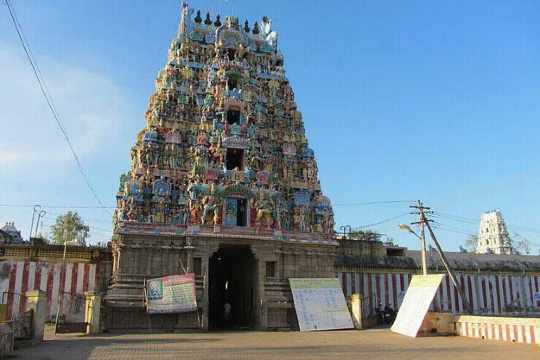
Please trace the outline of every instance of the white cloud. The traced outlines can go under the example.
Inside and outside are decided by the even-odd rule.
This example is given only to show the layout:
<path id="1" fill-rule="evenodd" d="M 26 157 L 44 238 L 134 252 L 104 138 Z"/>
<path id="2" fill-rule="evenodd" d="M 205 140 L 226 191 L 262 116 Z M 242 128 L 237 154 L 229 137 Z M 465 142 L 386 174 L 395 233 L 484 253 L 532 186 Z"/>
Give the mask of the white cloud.
<path id="1" fill-rule="evenodd" d="M 21 55 L 23 51 L 0 43 L 0 169 L 21 174 L 34 167 L 62 169 L 74 165 L 73 160 L 66 143 L 52 116 L 40 91 L 27 60 Z M 121 88 L 108 78 L 79 67 L 67 66 L 58 61 L 39 56 L 38 60 L 47 85 L 63 124 L 78 154 L 82 160 L 90 158 L 103 149 L 104 145 L 115 143 L 129 120 L 130 109 Z"/>

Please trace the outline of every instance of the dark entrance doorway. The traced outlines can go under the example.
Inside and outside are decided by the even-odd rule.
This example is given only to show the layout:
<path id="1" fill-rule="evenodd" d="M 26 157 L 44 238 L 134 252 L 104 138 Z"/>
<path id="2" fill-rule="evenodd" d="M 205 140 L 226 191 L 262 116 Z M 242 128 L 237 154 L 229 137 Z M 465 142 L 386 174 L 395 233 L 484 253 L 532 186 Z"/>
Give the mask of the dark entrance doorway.
<path id="1" fill-rule="evenodd" d="M 243 170 L 243 154 L 244 150 L 242 149 L 228 148 L 226 154 L 226 162 L 225 160 L 227 170 L 233 170 L 237 169 L 239 170 Z"/>
<path id="2" fill-rule="evenodd" d="M 209 329 L 245 329 L 254 327 L 256 296 L 256 261 L 249 246 L 223 246 L 210 258 L 209 265 Z"/>

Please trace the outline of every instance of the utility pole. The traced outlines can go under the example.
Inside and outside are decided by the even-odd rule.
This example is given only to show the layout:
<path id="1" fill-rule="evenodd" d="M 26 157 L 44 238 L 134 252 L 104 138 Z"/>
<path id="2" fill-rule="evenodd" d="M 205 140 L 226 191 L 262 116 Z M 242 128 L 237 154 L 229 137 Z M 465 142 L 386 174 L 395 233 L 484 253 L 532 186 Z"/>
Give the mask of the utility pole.
<path id="1" fill-rule="evenodd" d="M 462 290 L 458 283 L 454 274 L 450 267 L 446 257 L 428 221 L 426 224 L 427 228 L 440 256 L 441 260 L 447 271 L 450 279 L 452 283 L 459 295 L 462 300 L 463 305 L 467 312 L 472 313 L 473 310 L 470 304 L 466 299 Z"/>
<path id="2" fill-rule="evenodd" d="M 411 223 L 411 225 L 418 225 L 420 229 L 421 253 L 421 258 L 423 276 L 428 274 L 427 257 L 427 250 L 425 236 L 425 229 L 424 231 L 425 226 L 428 221 L 426 217 L 425 213 L 431 209 L 424 206 L 422 202 L 418 199 L 417 204 L 408 207 L 418 210 L 412 214 L 419 214 L 419 221 Z"/>
<path id="3" fill-rule="evenodd" d="M 62 312 L 64 293 L 64 289 L 62 289 L 59 285 L 59 303 L 56 314 L 55 325 L 55 336 L 57 333 L 60 314 L 61 310 Z M 63 259 L 62 263 L 63 265 L 61 275 L 66 276 L 66 260 L 67 244 L 67 240 L 64 235 L 65 235 L 64 230 L 65 230 L 63 227 L 62 232 L 62 239 L 64 240 Z"/>
<path id="4" fill-rule="evenodd" d="M 411 225 L 418 225 L 420 228 L 420 235 L 416 234 L 408 225 L 400 224 L 400 228 L 408 231 L 420 239 L 422 246 L 421 256 L 423 273 L 425 276 L 427 273 L 427 257 L 424 227 L 427 227 L 430 236 L 436 247 L 438 253 L 443 264 L 454 287 L 462 301 L 464 309 L 471 314 L 472 310 L 470 303 L 466 299 L 462 290 L 456 279 L 456 277 L 449 265 L 448 261 L 436 237 L 430 224 L 432 220 L 428 218 L 426 214 L 431 214 L 431 208 L 424 206 L 422 202 L 418 201 L 415 205 L 409 207 L 418 210 L 412 214 L 419 214 L 419 221 L 411 223 Z"/>

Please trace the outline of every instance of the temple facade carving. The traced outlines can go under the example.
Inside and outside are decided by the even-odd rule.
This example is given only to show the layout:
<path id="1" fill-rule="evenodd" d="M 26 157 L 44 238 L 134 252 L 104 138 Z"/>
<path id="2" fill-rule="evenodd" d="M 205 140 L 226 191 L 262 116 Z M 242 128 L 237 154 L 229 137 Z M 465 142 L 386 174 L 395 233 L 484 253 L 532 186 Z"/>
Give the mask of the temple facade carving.
<path id="1" fill-rule="evenodd" d="M 204 16 L 182 4 L 178 33 L 171 42 L 165 66 L 157 75 L 154 94 L 150 97 L 144 125 L 131 149 L 131 167 L 121 178 L 114 219 L 115 225 L 113 280 L 105 298 L 109 307 L 134 313 L 143 309 L 142 285 L 145 278 L 179 272 L 182 264 L 189 263 L 198 271 L 198 295 L 203 328 L 224 325 L 215 313 L 223 300 L 213 288 L 220 281 L 250 284 L 237 287 L 242 294 L 230 294 L 234 306 L 250 307 L 238 320 L 242 326 L 267 328 L 269 314 L 275 324 L 290 325 L 292 306 L 287 277 L 335 276 L 333 266 L 336 243 L 334 232 L 334 215 L 330 201 L 321 190 L 315 156 L 306 139 L 303 118 L 295 102 L 294 93 L 285 74 L 284 58 L 278 47 L 278 35 L 267 16 L 251 25 L 246 21 L 242 25 L 236 17 Z M 248 278 L 236 272 L 224 280 L 214 272 L 220 265 L 218 258 L 228 263 L 246 263 L 252 273 Z M 127 327 L 136 326 L 138 313 Z M 194 250 L 185 251 L 188 241 Z M 250 300 L 240 300 L 249 293 Z M 177 319 L 179 326 L 186 323 Z"/>

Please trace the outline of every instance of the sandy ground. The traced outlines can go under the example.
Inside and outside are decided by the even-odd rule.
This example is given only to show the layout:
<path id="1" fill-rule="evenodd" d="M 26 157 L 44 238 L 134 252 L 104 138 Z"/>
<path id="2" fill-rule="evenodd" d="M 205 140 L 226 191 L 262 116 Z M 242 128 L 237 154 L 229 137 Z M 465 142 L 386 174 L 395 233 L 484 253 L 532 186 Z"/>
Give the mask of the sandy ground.
<path id="1" fill-rule="evenodd" d="M 413 339 L 392 333 L 388 330 L 366 330 L 364 331 L 341 331 L 304 333 L 296 332 L 232 332 L 141 334 L 105 334 L 100 336 L 66 335 L 51 337 L 39 346 L 17 350 L 11 358 L 16 359 L 52 360 L 75 359 L 127 359 L 131 360 L 148 359 L 255 359 L 261 360 L 272 359 L 415 359 L 446 359 L 461 360 L 468 359 L 513 360 L 540 359 L 540 347 L 536 346 L 456 337 L 434 337 Z"/>

